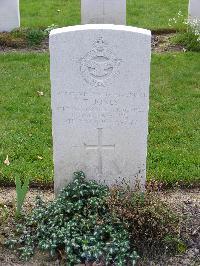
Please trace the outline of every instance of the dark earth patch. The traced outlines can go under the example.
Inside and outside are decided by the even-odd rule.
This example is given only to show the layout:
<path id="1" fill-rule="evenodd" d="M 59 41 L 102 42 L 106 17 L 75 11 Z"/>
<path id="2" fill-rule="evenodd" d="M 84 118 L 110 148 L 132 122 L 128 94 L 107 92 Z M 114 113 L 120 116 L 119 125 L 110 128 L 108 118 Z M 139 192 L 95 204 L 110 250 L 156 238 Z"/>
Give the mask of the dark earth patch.
<path id="1" fill-rule="evenodd" d="M 158 34 L 154 33 L 156 34 L 152 34 L 152 51 L 157 53 L 170 52 L 184 52 L 185 50 L 183 46 L 179 45 L 175 45 L 171 44 L 170 39 L 176 34 L 174 33 L 162 33 Z M 11 44 L 10 45 L 6 45 L 0 42 L 0 53 L 16 51 L 21 52 L 44 52 L 48 51 L 49 47 L 49 42 L 48 38 L 46 38 L 42 41 L 41 45 L 35 46 L 27 46 L 25 45 L 17 47 L 13 47 L 15 46 Z"/>

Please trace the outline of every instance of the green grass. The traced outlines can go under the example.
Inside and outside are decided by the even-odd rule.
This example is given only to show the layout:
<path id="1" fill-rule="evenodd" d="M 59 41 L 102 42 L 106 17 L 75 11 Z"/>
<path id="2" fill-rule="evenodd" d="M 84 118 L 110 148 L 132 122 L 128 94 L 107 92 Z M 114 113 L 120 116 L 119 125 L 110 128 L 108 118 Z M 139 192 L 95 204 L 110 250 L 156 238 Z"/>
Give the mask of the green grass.
<path id="1" fill-rule="evenodd" d="M 176 45 L 180 45 L 185 46 L 183 47 L 189 51 L 191 51 L 200 52 L 200 41 L 198 40 L 200 37 L 200 33 L 197 37 L 194 32 L 187 30 L 189 31 L 183 32 L 181 32 L 177 34 L 172 38 L 171 39 L 171 43 Z"/>
<path id="2" fill-rule="evenodd" d="M 80 0 L 55 0 L 57 1 L 49 0 L 31 0 L 20 0 L 21 18 L 21 23 L 22 27 L 41 27 L 43 28 L 53 24 L 56 24 L 60 26 L 67 26 L 71 25 L 80 24 Z M 142 27 L 150 29 L 163 29 L 169 28 L 168 23 L 169 18 L 174 17 L 180 9 L 186 17 L 187 16 L 188 4 L 188 0 L 127 0 L 127 24 L 130 25 Z"/>
<path id="3" fill-rule="evenodd" d="M 199 106 L 200 92 L 200 54 L 196 53 L 175 53 L 173 54 L 154 55 L 152 63 L 151 88 L 150 121 L 149 149 L 148 162 L 148 177 L 165 181 L 171 184 L 178 182 L 188 183 L 191 184 L 196 181 L 200 181 L 200 173 L 199 169 L 200 159 L 199 155 L 200 145 L 200 133 L 199 135 L 200 122 L 199 118 L 200 112 Z"/>
<path id="4" fill-rule="evenodd" d="M 35 180 L 48 181 L 52 179 L 52 163 L 51 152 L 52 154 L 51 127 L 50 98 L 49 65 L 47 54 L 10 54 L 0 56 L 0 67 L 1 77 L 0 84 L 1 90 L 0 103 L 1 123 L 0 134 L 1 138 L 0 160 L 2 163 L 6 154 L 8 154 L 11 162 L 10 166 L 3 166 L 1 163 L 0 178 L 1 181 L 13 180 L 18 175 L 23 178 L 27 176 Z M 44 96 L 39 97 L 36 91 L 44 91 Z M 38 159 L 38 156 L 42 156 L 43 160 Z"/>
<path id="5" fill-rule="evenodd" d="M 71 25 L 80 24 L 80 0 L 41 0 L 21 0 L 21 27 L 39 27 L 43 28 L 55 24 L 61 26 L 67 26 Z M 60 10 L 60 12 L 57 11 Z"/>
<path id="6" fill-rule="evenodd" d="M 32 181 L 45 183 L 52 181 L 53 174 L 51 126 L 50 95 L 49 66 L 49 55 L 46 53 L 26 53 L 22 54 L 18 53 L 0 54 L 0 71 L 1 75 L 0 84 L 1 91 L 0 102 L 0 148 L 0 183 L 12 182 L 16 176 L 32 178 Z M 200 55 L 197 53 L 170 53 L 168 54 L 154 54 L 152 58 L 151 88 L 150 107 L 150 127 L 148 158 L 148 178 L 161 180 L 171 184 L 180 181 L 190 184 L 200 180 L 198 167 L 199 159 L 200 139 L 198 131 L 200 127 L 199 119 L 199 115 L 200 63 Z M 8 154 L 10 162 L 9 166 L 4 165 L 3 162 Z M 45 96 L 38 96 L 37 91 L 43 91 Z M 38 156 L 43 157 L 42 161 Z"/>
<path id="7" fill-rule="evenodd" d="M 162 29 L 168 29 L 170 28 L 168 24 L 170 18 L 172 18 L 176 16 L 180 9 L 185 17 L 187 17 L 188 9 L 188 0 L 127 0 L 127 24 L 139 27 L 141 27 L 153 30 Z M 177 28 L 180 28 L 180 25 L 177 25 Z M 182 25 L 181 28 L 183 27 Z"/>

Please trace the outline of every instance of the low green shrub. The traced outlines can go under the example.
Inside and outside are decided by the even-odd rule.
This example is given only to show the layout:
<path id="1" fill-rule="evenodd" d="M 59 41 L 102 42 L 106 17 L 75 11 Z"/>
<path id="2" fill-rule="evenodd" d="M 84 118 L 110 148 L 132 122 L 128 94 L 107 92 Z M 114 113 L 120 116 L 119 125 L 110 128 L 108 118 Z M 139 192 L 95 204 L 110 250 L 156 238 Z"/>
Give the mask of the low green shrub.
<path id="1" fill-rule="evenodd" d="M 152 253 L 156 248 L 161 252 L 171 250 L 172 245 L 174 250 L 178 250 L 178 243 L 180 244 L 178 233 L 179 223 L 178 219 L 169 208 L 152 193 L 146 193 L 127 191 L 119 187 L 111 189 L 94 181 L 87 181 L 83 172 L 77 172 L 73 181 L 65 188 L 61 191 L 59 195 L 54 201 L 47 204 L 38 198 L 36 202 L 36 206 L 30 215 L 24 218 L 17 228 L 16 236 L 7 242 L 12 248 L 20 245 L 21 258 L 26 260 L 30 258 L 36 248 L 43 251 L 47 251 L 53 256 L 60 253 L 65 259 L 67 265 L 73 265 L 78 263 L 100 261 L 107 265 L 114 265 L 119 266 L 130 265 L 134 265 L 138 257 L 137 252 L 142 255 L 146 255 L 145 250 Z"/>
<path id="2" fill-rule="evenodd" d="M 100 185 L 93 181 L 86 181 L 83 172 L 75 173 L 75 177 L 74 181 L 61 191 L 57 199 L 47 205 L 40 199 L 37 200 L 36 206 L 30 216 L 24 218 L 24 222 L 17 227 L 18 238 L 8 241 L 12 248 L 15 244 L 20 244 L 21 258 L 27 260 L 34 252 L 35 248 L 45 251 L 49 251 L 52 256 L 58 253 L 65 255 L 67 266 L 86 261 L 94 261 L 103 260 L 107 265 L 114 262 L 116 265 L 125 266 L 127 259 L 134 265 L 138 256 L 135 251 L 131 249 L 131 245 L 128 231 L 120 220 L 113 214 L 108 211 L 107 198 L 109 194 L 109 189 L 105 186 Z"/>
<path id="3" fill-rule="evenodd" d="M 43 41 L 46 36 L 46 34 L 43 30 L 39 29 L 28 29 L 26 33 L 26 39 L 29 46 L 31 46 L 40 45 L 42 41 Z"/>
<path id="4" fill-rule="evenodd" d="M 45 29 L 44 30 L 40 29 L 27 29 L 26 32 L 26 38 L 28 45 L 33 46 L 40 45 L 45 38 L 49 36 L 51 30 L 58 28 L 58 25 L 54 24 L 53 24 L 49 26 Z"/>

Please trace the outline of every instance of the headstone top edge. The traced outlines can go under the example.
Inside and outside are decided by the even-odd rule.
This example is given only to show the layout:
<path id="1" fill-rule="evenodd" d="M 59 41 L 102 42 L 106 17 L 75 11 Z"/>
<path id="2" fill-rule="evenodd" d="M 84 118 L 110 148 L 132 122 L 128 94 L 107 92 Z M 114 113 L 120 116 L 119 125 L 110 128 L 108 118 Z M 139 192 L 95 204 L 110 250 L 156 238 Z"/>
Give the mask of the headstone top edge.
<path id="1" fill-rule="evenodd" d="M 56 35 L 64 33 L 73 32 L 75 32 L 87 30 L 113 30 L 119 31 L 130 32 L 151 36 L 151 31 L 146 29 L 129 26 L 120 25 L 108 24 L 87 24 L 83 25 L 80 25 L 65 27 L 55 29 L 50 32 L 50 37 Z"/>

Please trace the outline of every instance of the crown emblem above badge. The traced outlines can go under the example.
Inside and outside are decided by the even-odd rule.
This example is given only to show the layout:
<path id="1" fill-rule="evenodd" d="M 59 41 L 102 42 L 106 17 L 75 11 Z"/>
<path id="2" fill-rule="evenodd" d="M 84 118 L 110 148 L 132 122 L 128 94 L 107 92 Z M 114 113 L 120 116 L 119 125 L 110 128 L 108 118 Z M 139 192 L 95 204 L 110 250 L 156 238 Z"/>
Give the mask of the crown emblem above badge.
<path id="1" fill-rule="evenodd" d="M 118 72 L 121 61 L 121 60 L 117 58 L 113 52 L 109 49 L 107 44 L 105 42 L 102 37 L 99 37 L 95 42 L 91 51 L 88 52 L 80 61 L 80 68 L 81 74 L 85 81 L 91 85 L 98 87 L 99 86 L 106 86 L 106 84 L 111 82 L 115 74 Z"/>

